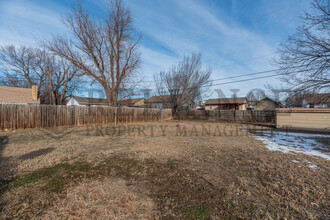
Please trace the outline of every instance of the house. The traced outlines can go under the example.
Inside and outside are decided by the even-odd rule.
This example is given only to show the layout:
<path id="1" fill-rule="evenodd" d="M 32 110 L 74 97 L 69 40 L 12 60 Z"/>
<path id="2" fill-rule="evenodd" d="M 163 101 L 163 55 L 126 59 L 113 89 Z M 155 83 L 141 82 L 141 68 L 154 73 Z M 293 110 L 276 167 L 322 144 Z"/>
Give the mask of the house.
<path id="1" fill-rule="evenodd" d="M 153 96 L 145 100 L 145 107 L 150 108 L 156 108 L 160 109 L 165 108 L 171 108 L 171 96 L 169 95 L 164 95 L 162 96 Z M 182 106 L 181 106 L 180 110 L 186 110 L 191 109 L 196 106 L 195 105 L 193 102 L 188 102 L 188 103 Z"/>
<path id="2" fill-rule="evenodd" d="M 160 96 L 153 96 L 145 100 L 145 107 L 150 108 L 155 108 L 159 109 L 166 108 L 166 106 L 169 106 L 170 95 L 166 95 L 162 97 Z"/>
<path id="3" fill-rule="evenodd" d="M 267 97 L 264 98 L 250 106 L 252 110 L 275 110 L 277 108 L 281 108 L 283 105 L 279 102 L 273 100 Z"/>
<path id="4" fill-rule="evenodd" d="M 245 98 L 247 97 L 238 97 L 234 98 L 226 98 L 210 99 L 205 102 L 205 110 L 246 110 L 248 106 L 248 100 Z"/>
<path id="5" fill-rule="evenodd" d="M 205 110 L 205 102 L 207 101 L 200 101 L 198 102 L 199 104 L 194 108 L 197 110 Z"/>
<path id="6" fill-rule="evenodd" d="M 0 86 L 0 104 L 30 104 L 28 105 L 36 104 L 40 104 L 40 100 L 38 96 L 38 87 L 35 85 L 33 85 L 32 88 L 9 87 L 5 86 Z"/>
<path id="7" fill-rule="evenodd" d="M 248 100 L 249 105 L 248 110 L 250 108 L 258 102 L 260 101 L 258 100 Z"/>
<path id="8" fill-rule="evenodd" d="M 319 94 L 306 94 L 304 97 L 303 101 L 302 106 L 306 108 L 330 108 L 330 93 L 323 93 Z"/>
<path id="9" fill-rule="evenodd" d="M 135 98 L 131 99 L 126 99 L 119 101 L 119 105 L 121 106 L 132 107 L 144 107 L 145 103 L 145 99 L 143 98 Z"/>
<path id="10" fill-rule="evenodd" d="M 107 100 L 107 99 L 96 98 L 78 97 L 71 97 L 67 103 L 66 105 L 69 106 L 84 106 L 101 105 L 108 105 Z"/>

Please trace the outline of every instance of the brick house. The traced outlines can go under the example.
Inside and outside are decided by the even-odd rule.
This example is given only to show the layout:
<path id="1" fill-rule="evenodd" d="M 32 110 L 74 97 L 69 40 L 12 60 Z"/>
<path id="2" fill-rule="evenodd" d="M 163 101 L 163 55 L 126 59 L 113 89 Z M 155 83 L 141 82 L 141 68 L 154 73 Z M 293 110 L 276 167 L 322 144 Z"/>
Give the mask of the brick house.
<path id="1" fill-rule="evenodd" d="M 162 97 L 160 96 L 153 96 L 145 100 L 145 107 L 150 108 L 156 108 L 160 109 L 165 108 L 169 105 L 170 96 L 168 95 L 166 95 Z"/>
<path id="2" fill-rule="evenodd" d="M 132 107 L 144 107 L 145 103 L 145 99 L 143 98 L 134 98 L 130 99 L 126 99 L 119 101 L 119 105 L 121 106 Z"/>
<path id="3" fill-rule="evenodd" d="M 166 108 L 171 108 L 172 105 L 171 100 L 171 96 L 169 95 L 164 95 L 162 96 L 153 96 L 145 100 L 145 107 L 148 108 L 155 108 L 159 109 Z M 195 103 L 191 101 L 188 101 L 187 103 L 180 107 L 180 110 L 186 110 L 191 109 L 195 107 Z"/>
<path id="4" fill-rule="evenodd" d="M 284 106 L 279 102 L 273 100 L 267 97 L 266 97 L 262 99 L 251 106 L 252 109 L 255 110 L 275 110 L 276 108 L 280 108 Z"/>
<path id="5" fill-rule="evenodd" d="M 38 96 L 38 87 L 35 85 L 33 85 L 32 88 L 9 87 L 5 86 L 0 86 L 0 104 L 30 104 L 28 105 L 36 104 L 40 104 L 40 100 Z"/>

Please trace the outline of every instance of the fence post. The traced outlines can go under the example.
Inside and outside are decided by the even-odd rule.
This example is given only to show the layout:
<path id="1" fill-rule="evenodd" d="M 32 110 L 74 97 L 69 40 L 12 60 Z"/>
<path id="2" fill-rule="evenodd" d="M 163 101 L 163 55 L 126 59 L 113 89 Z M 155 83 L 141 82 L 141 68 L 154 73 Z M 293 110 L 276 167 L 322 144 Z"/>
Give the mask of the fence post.
<path id="1" fill-rule="evenodd" d="M 161 122 L 163 122 L 163 107 L 161 110 Z"/>
<path id="2" fill-rule="evenodd" d="M 274 112 L 273 115 L 274 113 L 273 117 L 275 121 L 275 127 L 278 128 L 277 121 L 277 113 L 276 108 Z"/>
<path id="3" fill-rule="evenodd" d="M 117 125 L 117 107 L 115 107 L 115 128 Z"/>

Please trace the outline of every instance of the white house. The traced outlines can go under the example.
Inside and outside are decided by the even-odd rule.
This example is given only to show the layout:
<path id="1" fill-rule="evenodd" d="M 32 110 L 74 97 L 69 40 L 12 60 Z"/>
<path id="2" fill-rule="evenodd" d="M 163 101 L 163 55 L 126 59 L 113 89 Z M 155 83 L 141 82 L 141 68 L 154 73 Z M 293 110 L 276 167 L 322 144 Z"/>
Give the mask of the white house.
<path id="1" fill-rule="evenodd" d="M 94 98 L 78 97 L 71 97 L 67 103 L 66 105 L 69 106 L 83 106 L 100 105 L 108 105 L 107 103 L 107 99 Z"/>

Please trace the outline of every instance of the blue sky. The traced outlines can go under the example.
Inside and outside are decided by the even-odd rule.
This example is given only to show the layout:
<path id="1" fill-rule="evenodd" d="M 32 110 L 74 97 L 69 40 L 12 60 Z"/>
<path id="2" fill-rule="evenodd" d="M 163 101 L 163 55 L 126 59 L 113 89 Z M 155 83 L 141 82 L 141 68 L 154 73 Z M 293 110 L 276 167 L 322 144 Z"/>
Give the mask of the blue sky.
<path id="1" fill-rule="evenodd" d="M 176 64 L 184 55 L 198 51 L 202 52 L 204 66 L 213 68 L 212 79 L 218 79 L 268 70 L 277 68 L 269 64 L 269 59 L 275 56 L 279 44 L 287 39 L 288 35 L 294 33 L 304 9 L 308 9 L 310 0 L 167 0 L 126 0 L 125 2 L 131 9 L 137 31 L 143 35 L 140 47 L 142 54 L 142 68 L 139 74 L 145 80 L 153 80 L 152 76 L 162 70 L 167 70 L 172 64 Z M 73 0 L 0 0 L 0 44 L 35 45 L 38 40 L 50 39 L 52 35 L 69 33 L 61 21 L 61 16 L 67 14 L 74 2 Z M 237 96 L 245 96 L 248 91 L 255 88 L 265 89 L 267 83 L 279 86 L 280 81 L 277 77 L 268 78 L 212 87 L 211 92 L 216 88 L 221 88 L 228 97 L 231 93 L 230 89 L 240 89 Z M 82 0 L 86 8 L 95 16 L 101 16 L 104 11 L 105 0 Z M 214 84 L 252 78 L 250 76 L 240 78 L 214 81 Z M 266 73 L 258 76 L 267 76 L 275 73 Z M 216 97 L 215 91 L 210 97 Z"/>

